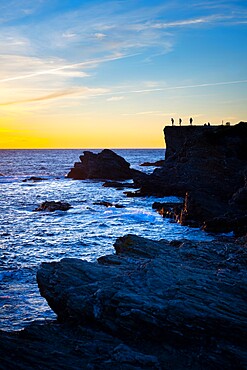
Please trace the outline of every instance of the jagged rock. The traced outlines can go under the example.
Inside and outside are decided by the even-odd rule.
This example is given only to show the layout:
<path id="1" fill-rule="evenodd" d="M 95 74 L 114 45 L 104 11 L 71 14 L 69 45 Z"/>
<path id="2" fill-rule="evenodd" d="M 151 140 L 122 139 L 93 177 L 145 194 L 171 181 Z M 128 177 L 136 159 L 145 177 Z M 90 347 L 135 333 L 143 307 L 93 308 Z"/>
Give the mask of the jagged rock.
<path id="1" fill-rule="evenodd" d="M 28 182 L 29 181 L 36 182 L 44 180 L 44 179 L 40 177 L 30 176 L 32 177 L 22 180 L 22 182 Z"/>
<path id="2" fill-rule="evenodd" d="M 233 230 L 232 224 L 232 220 L 228 220 L 230 219 L 226 217 L 216 217 L 204 222 L 201 228 L 205 231 L 210 232 L 214 232 L 227 233 Z"/>
<path id="3" fill-rule="evenodd" d="M 247 258 L 246 248 L 243 241 L 239 243 L 229 238 L 210 242 L 191 242 L 186 240 L 170 242 L 163 240 L 158 242 L 131 235 L 117 239 L 115 245 L 116 255 L 106 256 L 98 260 L 98 264 L 75 259 L 65 258 L 59 262 L 43 263 L 37 274 L 38 283 L 41 294 L 58 316 L 59 321 L 81 325 L 89 325 L 100 328 L 125 341 L 135 338 L 135 343 L 147 343 L 151 345 L 149 354 L 155 354 L 162 368 L 167 367 L 167 358 L 163 358 L 166 344 L 173 349 L 173 354 L 177 354 L 182 347 L 186 354 L 190 351 L 192 358 L 197 358 L 197 368 L 208 369 L 219 368 L 230 369 L 236 367 L 243 370 L 247 365 L 247 318 L 246 314 Z M 169 368 L 186 368 L 177 366 L 174 358 Z M 152 363 L 156 363 L 154 358 L 146 359 Z"/>
<path id="4" fill-rule="evenodd" d="M 101 179 L 124 180 L 133 178 L 133 170 L 130 169 L 130 164 L 123 158 L 112 151 L 113 150 L 105 149 L 103 151 L 97 154 L 93 153 L 89 151 L 84 151 L 82 156 L 80 156 L 81 162 L 76 162 L 68 174 L 67 177 L 75 179 Z"/>
<path id="5" fill-rule="evenodd" d="M 124 194 L 128 197 L 143 197 L 143 194 L 138 190 L 134 192 L 130 191 L 125 191 Z"/>
<path id="6" fill-rule="evenodd" d="M 123 208 L 124 208 L 124 206 L 120 204 L 108 202 L 106 201 L 98 201 L 100 202 L 95 202 L 92 204 L 97 205 L 101 205 L 107 207 Z"/>
<path id="7" fill-rule="evenodd" d="M 229 203 L 230 203 L 230 205 L 236 206 L 240 209 L 242 210 L 246 210 L 247 208 L 247 186 L 240 188 L 237 192 L 233 194 L 232 198 Z"/>
<path id="8" fill-rule="evenodd" d="M 226 233 L 232 231 L 234 231 L 235 235 L 239 237 L 247 235 L 247 215 L 243 216 L 234 218 L 229 216 L 221 217 L 216 217 L 212 219 L 203 222 L 202 228 L 204 231 L 211 232 L 217 232 Z"/>
<path id="9" fill-rule="evenodd" d="M 58 210 L 65 211 L 69 210 L 71 207 L 71 205 L 70 204 L 66 202 L 62 202 L 58 201 L 59 202 L 51 201 L 46 201 L 42 203 L 40 203 L 42 204 L 33 211 L 42 211 L 53 212 Z"/>
<path id="10" fill-rule="evenodd" d="M 153 174 L 144 176 L 138 179 L 139 190 L 138 195 L 179 196 L 185 197 L 185 206 L 181 216 L 180 222 L 185 225 L 196 225 L 202 226 L 204 222 L 231 214 L 230 220 L 234 218 L 243 217 L 247 212 L 246 192 L 247 150 L 247 122 L 241 122 L 234 126 L 205 126 L 164 127 L 166 145 L 166 159 L 164 164 L 161 168 L 154 170 Z M 232 223 L 230 229 L 235 229 Z"/>
<path id="11" fill-rule="evenodd" d="M 133 183 L 124 183 L 113 181 L 107 181 L 101 186 L 106 187 L 111 187 L 121 190 L 119 189 L 130 188 L 136 188 L 136 185 Z"/>
<path id="12" fill-rule="evenodd" d="M 155 162 L 145 162 L 139 165 L 142 166 L 147 166 L 156 167 L 160 167 L 164 165 L 165 161 L 166 160 L 159 160 Z"/>
<path id="13" fill-rule="evenodd" d="M 154 209 L 165 218 L 171 218 L 177 221 L 179 221 L 180 218 L 183 205 L 183 203 L 167 202 L 168 203 L 154 202 L 152 206 L 153 210 Z"/>

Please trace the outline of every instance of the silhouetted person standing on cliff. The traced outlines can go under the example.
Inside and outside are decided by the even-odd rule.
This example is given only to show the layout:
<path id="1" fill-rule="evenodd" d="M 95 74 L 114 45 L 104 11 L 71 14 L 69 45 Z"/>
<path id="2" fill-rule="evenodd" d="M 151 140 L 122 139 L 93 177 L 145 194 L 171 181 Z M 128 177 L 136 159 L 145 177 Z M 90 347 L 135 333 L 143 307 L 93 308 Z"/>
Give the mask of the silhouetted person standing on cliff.
<path id="1" fill-rule="evenodd" d="M 190 124 L 191 126 L 193 122 L 193 120 L 192 116 L 189 120 Z"/>
<path id="2" fill-rule="evenodd" d="M 180 127 L 182 123 L 182 119 L 180 118 L 179 118 L 179 123 Z"/>
<path id="3" fill-rule="evenodd" d="M 175 119 L 171 118 L 171 123 L 173 127 L 174 125 L 174 120 Z"/>

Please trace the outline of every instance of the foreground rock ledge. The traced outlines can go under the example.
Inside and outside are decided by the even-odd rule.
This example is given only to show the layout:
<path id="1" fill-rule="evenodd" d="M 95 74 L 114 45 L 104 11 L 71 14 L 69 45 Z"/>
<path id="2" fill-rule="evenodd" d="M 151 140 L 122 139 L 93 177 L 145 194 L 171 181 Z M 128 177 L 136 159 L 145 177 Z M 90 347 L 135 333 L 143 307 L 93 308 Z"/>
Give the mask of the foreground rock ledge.
<path id="1" fill-rule="evenodd" d="M 150 354 L 152 354 L 152 345 L 156 348 L 157 360 L 162 369 L 172 357 L 164 359 L 164 346 L 171 346 L 175 352 L 183 348 L 186 354 L 190 353 L 197 365 L 189 368 L 205 368 L 243 368 L 247 367 L 247 316 L 246 312 L 247 282 L 247 252 L 246 237 L 236 242 L 230 239 L 207 242 L 175 241 L 153 241 L 132 235 L 128 235 L 118 239 L 115 244 L 116 255 L 105 256 L 98 259 L 98 264 L 75 259 L 65 258 L 59 262 L 43 263 L 37 274 L 37 279 L 41 294 L 47 301 L 57 315 L 60 322 L 81 325 L 88 325 L 99 328 L 105 332 L 126 342 L 151 343 Z M 169 363 L 174 369 L 175 363 Z M 161 349 L 157 353 L 157 346 Z M 187 364 L 180 368 L 186 368 Z"/>

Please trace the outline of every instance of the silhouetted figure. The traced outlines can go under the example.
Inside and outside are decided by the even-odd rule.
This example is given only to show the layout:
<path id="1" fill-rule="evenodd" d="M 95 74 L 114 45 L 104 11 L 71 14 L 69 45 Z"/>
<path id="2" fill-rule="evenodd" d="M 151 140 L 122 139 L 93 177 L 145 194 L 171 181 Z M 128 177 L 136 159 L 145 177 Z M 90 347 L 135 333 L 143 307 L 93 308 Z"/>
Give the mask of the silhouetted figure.
<path id="1" fill-rule="evenodd" d="M 204 123 L 204 126 L 207 126 L 207 123 Z"/>
<path id="2" fill-rule="evenodd" d="M 180 127 L 182 123 L 182 119 L 180 118 L 179 118 L 179 123 Z"/>
<path id="3" fill-rule="evenodd" d="M 226 122 L 226 126 L 230 126 L 230 122 Z"/>
<path id="4" fill-rule="evenodd" d="M 192 116 L 189 120 L 190 124 L 191 126 L 193 122 L 193 120 Z"/>
<path id="5" fill-rule="evenodd" d="M 171 123 L 173 127 L 174 125 L 174 120 L 175 119 L 171 118 Z"/>
<path id="6" fill-rule="evenodd" d="M 210 122 L 209 121 L 207 125 L 210 126 Z"/>

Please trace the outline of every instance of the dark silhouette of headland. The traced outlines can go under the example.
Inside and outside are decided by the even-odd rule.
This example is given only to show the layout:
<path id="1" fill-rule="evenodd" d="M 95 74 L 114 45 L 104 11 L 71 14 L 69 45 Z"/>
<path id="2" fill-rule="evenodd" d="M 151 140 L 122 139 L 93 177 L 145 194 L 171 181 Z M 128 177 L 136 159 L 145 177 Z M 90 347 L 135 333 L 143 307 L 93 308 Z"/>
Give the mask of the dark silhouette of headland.
<path id="1" fill-rule="evenodd" d="M 153 195 L 166 196 L 175 195 L 185 197 L 184 207 L 178 218 L 183 225 L 193 225 L 202 227 L 209 231 L 245 233 L 247 228 L 247 133 L 247 122 L 242 122 L 232 126 L 226 125 L 212 126 L 165 126 L 164 131 L 166 146 L 165 164 L 160 168 L 155 170 L 153 174 L 145 176 L 139 183 L 140 187 L 139 195 Z"/>

